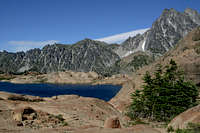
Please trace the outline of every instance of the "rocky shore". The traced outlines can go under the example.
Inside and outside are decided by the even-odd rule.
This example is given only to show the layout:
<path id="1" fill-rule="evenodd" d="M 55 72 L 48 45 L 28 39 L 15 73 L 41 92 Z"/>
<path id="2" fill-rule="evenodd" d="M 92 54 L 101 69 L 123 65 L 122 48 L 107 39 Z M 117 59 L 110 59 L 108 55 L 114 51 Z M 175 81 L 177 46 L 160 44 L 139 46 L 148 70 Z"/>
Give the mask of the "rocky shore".
<path id="1" fill-rule="evenodd" d="M 26 83 L 24 84 L 33 83 L 47 83 L 64 84 L 106 84 L 121 85 L 125 82 L 131 78 L 127 75 L 123 75 L 119 74 L 120 75 L 114 75 L 111 77 L 103 77 L 94 72 L 77 72 L 69 71 L 65 71 L 63 72 L 55 72 L 47 74 L 39 74 L 31 73 L 24 75 L 6 75 L 4 74 L 0 75 L 1 81 L 15 83 Z"/>
<path id="2" fill-rule="evenodd" d="M 18 132 L 39 132 L 43 133 L 48 132 L 59 132 L 63 133 L 68 132 L 94 132 L 98 131 L 103 133 L 106 132 L 124 132 L 135 131 L 135 129 L 143 131 L 145 129 L 147 133 L 148 129 L 153 133 L 159 133 L 158 131 L 147 126 L 136 127 L 126 128 L 126 124 L 129 119 L 121 113 L 115 108 L 110 104 L 102 100 L 94 98 L 86 98 L 75 95 L 66 95 L 56 96 L 49 98 L 42 98 L 33 96 L 13 94 L 8 93 L 4 92 L 0 92 L 0 132 L 9 132 L 13 133 Z M 114 128 L 117 130 L 110 130 Z"/>

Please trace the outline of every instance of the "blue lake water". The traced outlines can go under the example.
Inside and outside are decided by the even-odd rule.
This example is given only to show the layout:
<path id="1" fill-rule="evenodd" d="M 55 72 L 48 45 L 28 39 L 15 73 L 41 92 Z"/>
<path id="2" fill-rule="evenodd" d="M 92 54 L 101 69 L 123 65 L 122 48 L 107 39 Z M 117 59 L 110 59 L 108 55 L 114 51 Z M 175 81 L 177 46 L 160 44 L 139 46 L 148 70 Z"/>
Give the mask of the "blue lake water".
<path id="1" fill-rule="evenodd" d="M 44 83 L 38 84 L 16 84 L 5 82 L 0 82 L 0 91 L 4 91 L 14 93 L 20 94 L 24 94 L 36 96 L 45 97 L 49 97 L 59 95 L 68 95 L 73 94 L 86 97 L 91 97 L 98 98 L 103 100 L 108 101 L 117 94 L 117 93 L 121 88 L 121 86 L 117 85 L 78 85 L 60 84 L 48 84 Z"/>

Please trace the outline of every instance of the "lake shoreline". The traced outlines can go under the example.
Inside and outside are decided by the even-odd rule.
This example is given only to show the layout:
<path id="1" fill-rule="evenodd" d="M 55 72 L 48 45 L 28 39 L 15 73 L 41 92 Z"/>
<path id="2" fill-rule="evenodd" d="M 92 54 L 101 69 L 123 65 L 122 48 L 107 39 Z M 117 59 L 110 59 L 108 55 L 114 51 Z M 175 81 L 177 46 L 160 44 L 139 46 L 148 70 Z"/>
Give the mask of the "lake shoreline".
<path id="1" fill-rule="evenodd" d="M 122 74 L 114 75 L 110 77 L 103 77 L 94 72 L 87 72 L 89 73 L 81 72 L 66 71 L 64 72 L 55 72 L 47 74 L 37 74 L 31 73 L 27 75 L 2 75 L 4 76 L 0 75 L 1 79 L 5 77 L 5 79 L 10 79 L 8 80 L 1 80 L 4 81 L 9 82 L 17 84 L 21 83 L 24 84 L 35 84 L 42 83 L 61 84 L 76 84 L 83 85 L 87 84 L 92 85 L 100 85 L 104 84 L 113 85 L 120 85 L 122 86 L 119 92 L 109 101 L 107 102 L 111 104 L 121 112 L 122 111 L 126 108 L 127 104 L 128 103 L 130 103 L 129 99 L 128 101 L 126 99 L 130 97 L 129 95 L 135 85 L 132 81 L 134 77 L 127 75 Z M 125 98 L 122 96 L 126 93 L 128 92 L 128 94 L 126 98 Z"/>
<path id="2" fill-rule="evenodd" d="M 130 79 L 128 75 L 121 74 L 115 75 L 114 75 L 111 77 L 103 77 L 94 72 L 90 72 L 84 73 L 86 72 L 80 72 L 66 71 L 64 72 L 55 72 L 47 74 L 36 74 L 18 75 L 0 75 L 2 80 L 0 80 L 2 82 L 9 82 L 19 84 L 30 84 L 37 83 L 35 84 L 42 83 L 63 84 L 77 84 L 82 85 L 86 84 L 91 85 L 104 84 L 119 85 L 123 85 L 124 83 L 125 82 Z"/>

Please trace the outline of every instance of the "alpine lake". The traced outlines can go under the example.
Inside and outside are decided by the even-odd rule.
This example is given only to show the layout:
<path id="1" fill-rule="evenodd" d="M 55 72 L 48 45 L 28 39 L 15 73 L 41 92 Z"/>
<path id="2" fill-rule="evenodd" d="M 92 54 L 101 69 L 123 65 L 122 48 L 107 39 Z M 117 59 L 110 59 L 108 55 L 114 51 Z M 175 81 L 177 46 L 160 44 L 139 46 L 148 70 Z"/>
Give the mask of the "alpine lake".
<path id="1" fill-rule="evenodd" d="M 86 97 L 91 97 L 101 99 L 107 101 L 108 101 L 112 98 L 118 93 L 122 86 L 118 85 L 88 85 L 82 84 L 84 85 L 65 84 L 50 84 L 46 83 L 32 84 L 17 84 L 6 82 L 0 82 L 0 91 L 2 91 L 19 94 L 26 95 L 38 96 L 43 97 L 50 97 L 60 95 L 72 95 L 72 94 L 81 96 Z"/>

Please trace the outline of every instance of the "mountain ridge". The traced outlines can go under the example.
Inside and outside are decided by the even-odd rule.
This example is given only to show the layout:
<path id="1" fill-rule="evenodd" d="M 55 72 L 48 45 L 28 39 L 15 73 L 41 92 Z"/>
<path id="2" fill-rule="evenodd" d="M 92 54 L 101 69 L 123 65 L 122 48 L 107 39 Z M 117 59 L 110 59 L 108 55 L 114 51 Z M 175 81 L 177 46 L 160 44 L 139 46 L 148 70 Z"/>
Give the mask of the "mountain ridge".
<path id="1" fill-rule="evenodd" d="M 19 73 L 27 71 L 35 71 L 43 73 L 47 73 L 57 71 L 71 70 L 74 71 L 81 71 L 85 72 L 94 71 L 98 73 L 103 73 L 105 68 L 109 67 L 110 66 L 119 59 L 118 55 L 111 51 L 106 44 L 98 41 L 94 41 L 89 39 L 85 39 L 85 40 L 80 41 L 75 44 L 71 45 L 63 45 L 61 44 L 47 45 L 41 49 L 32 49 L 26 52 L 8 53 L 10 52 L 3 51 L 5 52 L 0 52 L 0 71 L 6 73 Z"/>
<path id="2" fill-rule="evenodd" d="M 162 13 L 160 17 L 153 23 L 151 28 L 146 30 L 143 34 L 138 34 L 134 37 L 130 37 L 121 44 L 112 44 L 110 45 L 104 42 L 93 40 L 87 38 L 76 43 L 71 45 L 56 44 L 52 45 L 47 45 L 40 49 L 32 49 L 26 52 L 11 53 L 4 51 L 0 53 L 0 72 L 5 73 L 19 73 L 27 71 L 36 71 L 42 73 L 47 73 L 51 72 L 60 71 L 70 70 L 75 71 L 86 72 L 93 71 L 103 75 L 111 75 L 115 72 L 119 73 L 121 69 L 126 68 L 126 70 L 135 70 L 127 67 L 135 67 L 128 64 L 122 68 L 112 67 L 118 62 L 125 57 L 126 57 L 139 51 L 146 52 L 145 56 L 145 62 L 152 62 L 151 59 L 162 55 L 168 51 L 172 48 L 174 48 L 176 43 L 189 32 L 200 24 L 200 15 L 197 11 L 188 8 L 183 12 L 179 12 L 174 9 L 165 9 Z M 131 62 L 138 60 L 135 56 L 131 56 L 135 58 L 129 58 Z M 140 63 L 141 67 L 148 63 Z M 141 54 L 141 59 L 145 55 Z M 150 58 L 146 56 L 150 55 Z"/>

